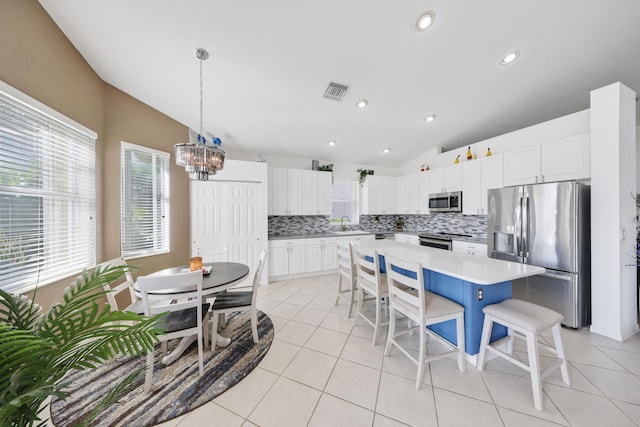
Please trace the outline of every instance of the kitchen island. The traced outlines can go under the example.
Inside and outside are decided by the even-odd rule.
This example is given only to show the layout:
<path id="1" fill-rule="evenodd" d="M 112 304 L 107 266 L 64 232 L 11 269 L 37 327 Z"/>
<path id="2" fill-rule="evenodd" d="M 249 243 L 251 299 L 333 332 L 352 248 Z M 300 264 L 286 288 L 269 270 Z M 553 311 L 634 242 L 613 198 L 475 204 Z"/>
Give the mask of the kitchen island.
<path id="1" fill-rule="evenodd" d="M 362 243 L 359 245 L 377 250 L 379 254 L 381 268 L 384 272 L 384 255 L 388 254 L 407 260 L 421 263 L 424 271 L 425 289 L 455 301 L 465 308 L 465 346 L 469 361 L 475 364 L 480 342 L 484 317 L 482 309 L 486 305 L 496 303 L 511 297 L 511 280 L 531 276 L 545 272 L 545 268 L 461 253 L 408 244 L 389 240 L 377 240 Z M 435 332 L 452 342 L 456 343 L 456 333 L 454 320 L 429 327 Z M 494 325 L 491 341 L 506 336 L 506 328 L 499 325 Z"/>

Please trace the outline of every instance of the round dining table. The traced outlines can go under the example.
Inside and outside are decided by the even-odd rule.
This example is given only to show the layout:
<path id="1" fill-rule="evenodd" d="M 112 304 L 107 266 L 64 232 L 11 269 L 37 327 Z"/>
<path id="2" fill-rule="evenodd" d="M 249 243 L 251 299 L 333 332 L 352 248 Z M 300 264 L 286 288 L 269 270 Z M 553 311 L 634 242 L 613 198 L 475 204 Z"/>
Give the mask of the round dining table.
<path id="1" fill-rule="evenodd" d="M 209 295 L 217 293 L 236 285 L 240 281 L 247 277 L 250 270 L 248 266 L 242 263 L 230 262 L 214 262 L 203 264 L 203 270 L 207 270 L 210 268 L 209 272 L 203 274 L 203 288 L 202 286 L 203 295 Z M 161 291 L 153 292 L 148 293 L 151 295 L 178 297 L 187 293 L 196 292 L 195 285 L 191 291 L 185 291 L 185 289 L 177 290 L 166 289 Z M 189 265 L 174 267 L 165 269 L 152 273 L 151 276 L 160 275 L 169 275 L 187 272 L 189 271 Z"/>
<path id="2" fill-rule="evenodd" d="M 242 263 L 230 262 L 215 262 L 203 264 L 203 270 L 210 271 L 203 275 L 203 296 L 213 295 L 228 289 L 236 285 L 241 281 L 248 276 L 250 270 L 248 266 Z M 162 358 L 162 363 L 168 365 L 177 359 L 191 344 L 197 340 L 197 335 L 183 338 L 176 348 L 169 354 Z M 165 289 L 155 292 L 149 292 L 149 294 L 159 298 L 168 297 L 171 299 L 190 297 L 197 291 L 195 285 L 192 290 L 179 289 Z M 164 269 L 153 273 L 150 275 L 169 275 L 187 272 L 190 267 L 187 265 Z M 216 341 L 216 345 L 224 347 L 230 345 L 231 339 L 218 335 Z M 138 291 L 134 283 L 134 289 Z"/>

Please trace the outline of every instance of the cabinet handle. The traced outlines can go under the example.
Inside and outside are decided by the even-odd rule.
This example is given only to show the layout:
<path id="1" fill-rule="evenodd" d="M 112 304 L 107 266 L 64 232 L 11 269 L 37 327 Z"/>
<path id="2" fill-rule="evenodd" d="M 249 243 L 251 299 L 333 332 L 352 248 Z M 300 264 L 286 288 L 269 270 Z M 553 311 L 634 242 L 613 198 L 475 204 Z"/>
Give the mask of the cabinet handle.
<path id="1" fill-rule="evenodd" d="M 545 183 L 543 182 L 545 182 L 544 179 L 544 175 L 541 175 L 541 182 Z"/>

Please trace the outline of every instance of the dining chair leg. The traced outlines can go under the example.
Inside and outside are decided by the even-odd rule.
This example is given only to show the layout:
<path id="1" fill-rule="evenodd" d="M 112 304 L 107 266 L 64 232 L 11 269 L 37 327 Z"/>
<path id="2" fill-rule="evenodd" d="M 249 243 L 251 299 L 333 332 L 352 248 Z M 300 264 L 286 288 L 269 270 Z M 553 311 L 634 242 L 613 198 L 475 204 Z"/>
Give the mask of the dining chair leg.
<path id="1" fill-rule="evenodd" d="M 458 366 L 460 372 L 466 372 L 466 363 L 465 354 L 466 352 L 464 326 L 464 313 L 460 313 L 456 319 L 457 338 L 458 356 Z"/>
<path id="2" fill-rule="evenodd" d="M 154 355 L 153 349 L 147 353 L 146 361 L 147 367 L 145 375 L 145 384 L 144 389 L 145 393 L 149 393 L 151 389 L 152 381 L 153 377 Z"/>
<path id="3" fill-rule="evenodd" d="M 481 337 L 481 341 L 478 355 L 477 364 L 477 371 L 482 372 L 484 368 L 487 349 L 488 344 L 489 345 L 492 330 L 493 322 L 491 315 L 485 314 L 482 331 Z"/>
<path id="4" fill-rule="evenodd" d="M 217 332 L 218 320 L 219 316 L 215 313 L 213 313 L 211 323 L 211 332 L 210 336 L 211 342 L 211 354 L 215 354 L 216 348 L 216 342 Z"/>
<path id="5" fill-rule="evenodd" d="M 375 323 L 372 342 L 374 346 L 377 344 L 380 327 L 381 319 L 381 298 L 377 297 L 376 300 L 376 312 Z"/>
<path id="6" fill-rule="evenodd" d="M 426 327 L 423 325 L 419 326 L 420 336 L 420 345 L 418 361 L 418 369 L 416 379 L 415 388 L 420 390 L 422 383 L 424 372 L 425 359 L 426 347 Z"/>
<path id="7" fill-rule="evenodd" d="M 340 297 L 342 293 L 342 274 L 339 273 L 338 276 L 339 276 L 337 293 L 336 299 L 334 305 L 337 305 L 340 299 Z"/>
<path id="8" fill-rule="evenodd" d="M 394 311 L 390 309 L 389 323 L 388 327 L 388 331 L 386 343 L 385 345 L 384 356 L 389 356 L 390 354 L 393 338 L 394 340 L 395 329 L 395 325 L 396 321 Z"/>
<path id="9" fill-rule="evenodd" d="M 551 328 L 557 357 L 562 360 L 561 369 L 562 376 L 564 384 L 570 385 L 570 378 L 562 341 L 561 336 L 560 329 L 560 325 L 561 324 L 557 323 Z"/>
<path id="10" fill-rule="evenodd" d="M 254 343 L 258 344 L 259 340 L 258 331 L 257 327 L 258 323 L 257 315 L 257 311 L 254 306 L 251 310 L 251 324 L 253 339 Z"/>
<path id="11" fill-rule="evenodd" d="M 352 318 L 353 307 L 356 302 L 356 299 L 357 287 L 354 282 L 351 283 L 350 298 L 349 305 L 348 318 Z"/>
<path id="12" fill-rule="evenodd" d="M 204 352 L 203 345 L 203 331 L 201 328 L 198 333 L 198 348 L 199 370 L 199 374 L 201 377 L 204 373 L 203 352 Z"/>

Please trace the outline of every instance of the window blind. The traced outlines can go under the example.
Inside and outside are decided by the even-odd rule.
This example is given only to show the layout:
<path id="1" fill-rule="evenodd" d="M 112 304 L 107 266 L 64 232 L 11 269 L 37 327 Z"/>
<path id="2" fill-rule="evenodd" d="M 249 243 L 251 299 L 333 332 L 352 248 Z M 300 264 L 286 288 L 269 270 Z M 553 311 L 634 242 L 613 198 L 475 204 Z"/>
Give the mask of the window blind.
<path id="1" fill-rule="evenodd" d="M 0 288 L 7 291 L 24 292 L 77 273 L 83 269 L 95 265 L 95 146 L 96 134 L 2 82 L 0 86 Z"/>
<path id="2" fill-rule="evenodd" d="M 330 221 L 335 222 L 340 221 L 343 216 L 349 217 L 351 223 L 359 223 L 357 205 L 358 207 L 358 198 L 357 183 L 356 181 L 335 179 L 332 186 L 332 213 Z"/>
<path id="3" fill-rule="evenodd" d="M 121 147 L 121 252 L 123 257 L 130 258 L 169 252 L 169 153 L 163 152 L 145 147 L 122 142 Z"/>

